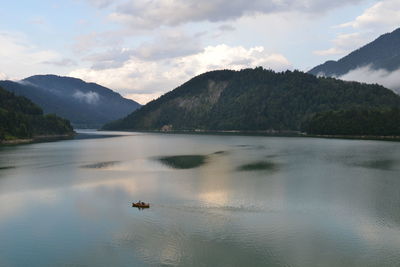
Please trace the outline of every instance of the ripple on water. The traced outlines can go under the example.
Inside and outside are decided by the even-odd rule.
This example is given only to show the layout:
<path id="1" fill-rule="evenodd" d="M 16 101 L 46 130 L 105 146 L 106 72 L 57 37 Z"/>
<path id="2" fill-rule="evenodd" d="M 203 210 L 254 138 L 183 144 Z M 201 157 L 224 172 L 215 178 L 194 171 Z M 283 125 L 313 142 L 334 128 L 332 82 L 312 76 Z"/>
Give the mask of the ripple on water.
<path id="1" fill-rule="evenodd" d="M 242 205 L 238 206 L 223 205 L 223 206 L 214 205 L 190 206 L 186 205 L 180 206 L 175 206 L 159 205 L 160 206 L 158 207 L 169 208 L 186 212 L 201 213 L 207 213 L 219 211 L 240 212 L 249 212 L 254 213 L 265 212 L 266 210 L 256 206 L 250 205 L 252 206 L 246 206 Z"/>

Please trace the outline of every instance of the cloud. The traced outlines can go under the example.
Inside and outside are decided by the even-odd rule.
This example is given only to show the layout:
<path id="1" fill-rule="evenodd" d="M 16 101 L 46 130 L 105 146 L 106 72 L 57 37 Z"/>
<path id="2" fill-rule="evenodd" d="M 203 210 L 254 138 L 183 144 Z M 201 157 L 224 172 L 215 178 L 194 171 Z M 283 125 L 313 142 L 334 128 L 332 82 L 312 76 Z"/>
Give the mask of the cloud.
<path id="1" fill-rule="evenodd" d="M 371 7 L 364 11 L 364 13 L 356 18 L 355 20 L 339 25 L 341 27 L 350 27 L 358 29 L 367 29 L 375 28 L 382 29 L 387 31 L 399 27 L 400 23 L 400 0 L 383 0 L 375 4 Z"/>
<path id="2" fill-rule="evenodd" d="M 7 74 L 6 74 L 2 72 L 0 72 L 0 80 L 5 80 L 9 79 Z"/>
<path id="3" fill-rule="evenodd" d="M 352 51 L 360 47 L 365 44 L 366 40 L 366 38 L 363 34 L 356 32 L 356 33 L 344 34 L 340 34 L 332 41 L 334 46 L 334 47 L 324 50 L 319 50 L 312 52 L 315 54 L 320 56 L 337 55 L 343 55 Z"/>
<path id="4" fill-rule="evenodd" d="M 102 70 L 103 69 L 117 68 L 123 66 L 124 63 L 129 60 L 133 53 L 133 51 L 129 49 L 112 49 L 107 51 L 99 53 L 95 53 L 88 56 L 84 58 L 84 60 L 92 62 L 92 69 Z"/>
<path id="5" fill-rule="evenodd" d="M 42 25 L 46 24 L 46 20 L 42 17 L 33 17 L 30 21 L 29 19 L 29 23 L 34 24 Z"/>
<path id="6" fill-rule="evenodd" d="M 90 4 L 96 7 L 101 8 L 105 8 L 109 6 L 115 2 L 114 0 L 84 0 L 86 1 Z"/>
<path id="7" fill-rule="evenodd" d="M 100 97 L 96 92 L 90 91 L 86 93 L 85 93 L 81 91 L 77 90 L 73 95 L 73 97 L 79 100 L 88 104 L 93 105 L 98 103 L 100 99 Z"/>
<path id="8" fill-rule="evenodd" d="M 131 58 L 120 66 L 113 68 L 102 69 L 84 68 L 78 69 L 70 73 L 71 76 L 98 83 L 117 90 L 121 92 L 126 96 L 135 97 L 134 99 L 140 103 L 144 103 L 176 87 L 194 76 L 210 70 L 225 69 L 241 69 L 251 67 L 261 66 L 279 71 L 293 68 L 291 64 L 283 55 L 274 53 L 269 53 L 261 46 L 257 47 L 247 48 L 240 46 L 236 46 L 232 47 L 224 44 L 207 47 L 197 53 L 180 57 L 165 59 L 157 61 L 150 61 L 136 57 Z"/>
<path id="9" fill-rule="evenodd" d="M 351 28 L 358 31 L 350 34 L 339 34 L 334 41 L 334 47 L 327 50 L 315 51 L 314 53 L 319 55 L 340 54 L 341 51 L 348 52 L 364 45 L 370 40 L 377 39 L 376 32 L 384 33 L 392 30 L 400 25 L 400 0 L 385 0 L 380 1 L 364 11 L 360 16 L 356 17 L 353 21 L 339 25 L 335 28 Z M 392 72 L 382 69 L 374 69 L 370 64 L 350 71 L 344 75 L 343 75 L 338 78 L 345 80 L 362 82 L 372 84 L 377 83 L 398 93 L 400 93 L 400 69 Z"/>
<path id="10" fill-rule="evenodd" d="M 398 93 L 400 93 L 400 69 L 392 72 L 382 69 L 375 70 L 370 66 L 363 66 L 365 67 L 358 68 L 351 71 L 344 75 L 338 78 L 349 81 L 355 81 L 373 84 L 377 83 Z"/>
<path id="11" fill-rule="evenodd" d="M 202 49 L 199 39 L 195 37 L 188 36 L 180 32 L 171 31 L 169 32 L 165 32 L 160 35 L 151 42 L 144 43 L 136 49 L 134 53 L 136 57 L 146 60 L 156 60 L 186 56 L 200 52 Z"/>
<path id="12" fill-rule="evenodd" d="M 8 73 L 13 75 L 12 79 L 17 79 L 34 74 L 31 72 L 35 70 L 35 74 L 40 73 L 49 73 L 54 69 L 44 62 L 50 62 L 60 60 L 61 56 L 59 53 L 52 50 L 45 49 L 41 49 L 32 44 L 23 34 L 14 32 L 0 32 L 0 69 L 7 70 Z"/>
<path id="13" fill-rule="evenodd" d="M 74 66 L 78 64 L 74 61 L 74 60 L 66 58 L 61 58 L 63 59 L 49 61 L 45 61 L 42 63 L 47 64 L 48 64 L 56 66 Z"/>
<path id="14" fill-rule="evenodd" d="M 83 58 L 83 59 L 92 63 L 92 69 L 102 69 L 117 68 L 122 66 L 126 62 L 132 58 L 148 61 L 156 61 L 186 56 L 198 53 L 202 51 L 201 43 L 198 36 L 189 36 L 179 31 L 168 31 L 162 33 L 152 40 L 143 43 L 135 48 L 116 48 L 101 52 L 91 54 Z"/>
<path id="15" fill-rule="evenodd" d="M 269 14 L 283 12 L 300 12 L 317 14 L 341 6 L 360 2 L 363 0 L 339 0 L 335 1 L 315 0 L 270 0 L 272 1 L 258 0 L 249 1 L 245 0 L 207 0 L 203 1 L 191 0 L 145 0 L 139 1 L 133 0 L 129 0 L 117 5 L 115 11 L 110 15 L 110 19 L 135 27 L 150 28 L 156 28 L 162 26 L 174 26 L 194 22 L 201 22 L 205 21 L 214 22 L 220 22 L 234 20 L 246 16 L 251 16 L 259 14 Z"/>
<path id="16" fill-rule="evenodd" d="M 221 31 L 234 31 L 235 29 L 236 28 L 231 25 L 225 24 L 221 25 L 217 28 Z"/>
<path id="17" fill-rule="evenodd" d="M 336 47 L 334 47 L 324 50 L 317 50 L 313 52 L 315 55 L 322 56 L 339 55 L 340 55 L 344 54 L 344 50 L 341 49 Z"/>
<path id="18" fill-rule="evenodd" d="M 132 32 L 125 30 L 113 30 L 115 31 L 96 32 L 92 32 L 85 34 L 79 35 L 75 38 L 74 43 L 72 47 L 73 51 L 78 55 L 80 55 L 92 51 L 96 48 L 101 47 L 110 47 L 121 46 L 124 40 L 127 36 L 131 36 Z"/>

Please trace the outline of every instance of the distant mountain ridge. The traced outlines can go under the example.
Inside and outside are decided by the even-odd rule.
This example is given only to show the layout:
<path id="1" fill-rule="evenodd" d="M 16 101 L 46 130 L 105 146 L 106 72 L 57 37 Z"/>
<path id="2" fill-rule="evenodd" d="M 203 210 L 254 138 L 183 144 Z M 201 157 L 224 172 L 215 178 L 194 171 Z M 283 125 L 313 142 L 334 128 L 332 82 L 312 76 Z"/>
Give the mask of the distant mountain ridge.
<path id="1" fill-rule="evenodd" d="M 323 64 L 316 66 L 308 72 L 315 75 L 334 76 L 341 76 L 352 70 L 363 67 L 369 66 L 373 69 L 383 69 L 389 71 L 393 71 L 400 68 L 400 27 L 392 32 L 384 34 L 372 42 L 354 51 L 348 55 L 336 61 L 328 61 Z"/>
<path id="2" fill-rule="evenodd" d="M 53 113 L 70 120 L 73 125 L 78 128 L 98 128 L 106 123 L 123 117 L 140 107 L 140 104 L 132 100 L 123 98 L 121 95 L 107 88 L 95 83 L 87 83 L 80 79 L 53 75 L 35 75 L 18 82 L 8 81 L 0 81 L 0 86 L 18 95 L 25 96 L 41 107 L 42 107 L 45 113 Z"/>
<path id="3" fill-rule="evenodd" d="M 289 71 L 278 73 L 259 67 L 255 69 L 247 69 L 239 71 L 225 70 L 208 72 L 195 77 L 182 85 L 151 102 L 124 118 L 105 125 L 102 129 L 111 130 L 163 130 L 167 131 L 176 130 L 199 130 L 212 131 L 229 130 L 252 131 L 300 131 L 304 122 L 320 112 L 362 107 L 391 108 L 400 107 L 400 97 L 391 91 L 379 85 L 370 85 L 353 82 L 347 82 L 331 78 L 318 78 L 313 75 L 295 71 Z"/>

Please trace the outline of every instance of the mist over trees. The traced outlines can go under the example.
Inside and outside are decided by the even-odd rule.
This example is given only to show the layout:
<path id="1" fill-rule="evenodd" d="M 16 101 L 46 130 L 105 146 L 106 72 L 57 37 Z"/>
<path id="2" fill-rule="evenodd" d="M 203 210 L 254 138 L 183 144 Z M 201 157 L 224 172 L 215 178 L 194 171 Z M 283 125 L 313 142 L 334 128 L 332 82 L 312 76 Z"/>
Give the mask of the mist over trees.
<path id="1" fill-rule="evenodd" d="M 79 79 L 54 75 L 35 75 L 18 82 L 10 81 L 0 81 L 0 86 L 9 91 L 22 96 L 26 97 L 43 109 L 45 113 L 52 113 L 67 119 L 77 128 L 98 128 L 107 122 L 124 117 L 139 107 L 141 105 L 132 100 L 123 98 L 121 95 L 103 86 L 93 83 L 87 83 Z"/>

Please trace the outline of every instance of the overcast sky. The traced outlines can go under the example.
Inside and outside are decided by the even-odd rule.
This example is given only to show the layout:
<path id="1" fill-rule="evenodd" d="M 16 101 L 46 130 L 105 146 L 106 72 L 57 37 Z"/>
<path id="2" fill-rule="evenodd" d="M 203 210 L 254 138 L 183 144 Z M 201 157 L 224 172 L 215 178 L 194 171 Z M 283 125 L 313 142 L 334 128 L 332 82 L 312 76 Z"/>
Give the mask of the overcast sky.
<path id="1" fill-rule="evenodd" d="M 383 34 L 400 27 L 400 0 L 373 1 L 369 0 L 221 0 L 21 0 L 17 1 L 3 1 L 0 10 L 0 79 L 20 79 L 37 74 L 56 74 L 76 77 L 106 86 L 143 104 L 174 88 L 197 74 L 216 69 L 238 69 L 259 66 L 276 70 L 297 69 L 305 71 L 330 59 L 337 59 Z"/>

